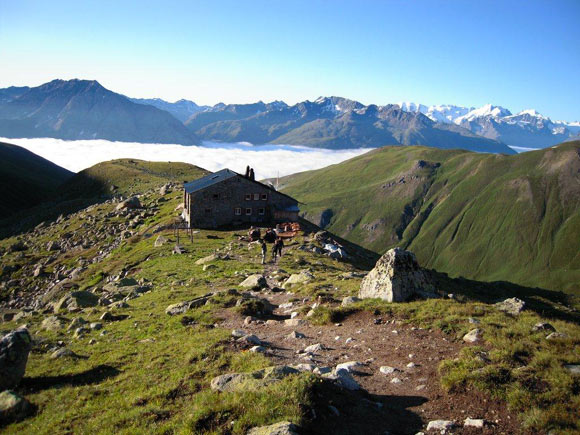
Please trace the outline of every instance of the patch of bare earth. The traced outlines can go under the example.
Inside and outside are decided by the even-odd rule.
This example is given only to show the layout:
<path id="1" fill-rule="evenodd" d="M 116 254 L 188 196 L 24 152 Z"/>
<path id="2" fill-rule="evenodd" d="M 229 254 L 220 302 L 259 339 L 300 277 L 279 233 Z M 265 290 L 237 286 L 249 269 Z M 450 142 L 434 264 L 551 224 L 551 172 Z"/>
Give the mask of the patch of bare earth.
<path id="1" fill-rule="evenodd" d="M 327 382 L 317 385 L 314 392 L 315 407 L 310 416 L 305 429 L 310 433 L 355 434 L 413 434 L 425 430 L 430 420 L 453 420 L 459 425 L 450 432 L 455 433 L 501 434 L 524 433 L 515 416 L 508 412 L 504 403 L 475 390 L 447 393 L 441 388 L 438 368 L 440 361 L 456 358 L 464 344 L 451 339 L 439 330 L 425 330 L 408 325 L 393 317 L 377 316 L 367 312 L 359 312 L 344 319 L 340 324 L 317 326 L 307 323 L 297 326 L 286 326 L 283 319 L 290 317 L 289 313 L 302 305 L 296 302 L 293 307 L 276 309 L 273 318 L 276 322 L 253 321 L 245 324 L 244 318 L 229 309 L 221 313 L 222 327 L 243 330 L 258 337 L 267 349 L 265 354 L 276 364 L 292 365 L 305 364 L 334 368 L 337 364 L 353 361 L 363 363 L 352 375 L 362 388 L 358 392 L 341 389 Z M 277 306 L 285 303 L 292 297 L 285 293 L 260 293 Z M 484 429 L 464 428 L 462 423 L 467 418 L 485 419 L 487 423 Z M 312 344 L 321 344 L 323 349 L 311 355 L 297 353 Z M 384 374 L 379 370 L 383 365 L 397 369 L 393 374 Z M 306 338 L 298 339 L 287 338 L 292 331 L 304 334 Z"/>

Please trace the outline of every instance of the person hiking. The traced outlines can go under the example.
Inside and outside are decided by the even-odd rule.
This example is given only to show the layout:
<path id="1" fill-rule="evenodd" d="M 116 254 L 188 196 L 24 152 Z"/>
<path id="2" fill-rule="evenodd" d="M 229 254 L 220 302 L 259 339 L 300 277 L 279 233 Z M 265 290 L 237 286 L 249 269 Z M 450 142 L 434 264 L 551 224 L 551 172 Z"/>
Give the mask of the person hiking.
<path id="1" fill-rule="evenodd" d="M 260 239 L 261 248 L 262 256 L 262 264 L 265 264 L 266 260 L 267 249 L 267 245 L 265 241 L 262 239 Z"/>
<path id="2" fill-rule="evenodd" d="M 282 249 L 284 245 L 282 238 L 278 237 L 275 242 L 273 248 L 273 258 L 275 263 L 276 261 L 278 256 L 281 257 L 282 255 Z"/>

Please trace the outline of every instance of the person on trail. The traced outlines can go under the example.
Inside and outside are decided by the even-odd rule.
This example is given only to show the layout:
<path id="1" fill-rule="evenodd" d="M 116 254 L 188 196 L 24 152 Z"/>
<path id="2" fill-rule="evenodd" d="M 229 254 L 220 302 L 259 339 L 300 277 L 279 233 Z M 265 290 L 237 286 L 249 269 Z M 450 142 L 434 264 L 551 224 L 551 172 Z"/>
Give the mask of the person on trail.
<path id="1" fill-rule="evenodd" d="M 261 246 L 262 258 L 262 264 L 265 264 L 266 260 L 267 248 L 266 242 L 262 239 L 260 241 Z"/>
<path id="2" fill-rule="evenodd" d="M 278 237 L 275 242 L 273 248 L 273 259 L 275 263 L 276 261 L 278 256 L 281 257 L 282 255 L 282 249 L 284 245 L 283 241 L 281 237 Z"/>

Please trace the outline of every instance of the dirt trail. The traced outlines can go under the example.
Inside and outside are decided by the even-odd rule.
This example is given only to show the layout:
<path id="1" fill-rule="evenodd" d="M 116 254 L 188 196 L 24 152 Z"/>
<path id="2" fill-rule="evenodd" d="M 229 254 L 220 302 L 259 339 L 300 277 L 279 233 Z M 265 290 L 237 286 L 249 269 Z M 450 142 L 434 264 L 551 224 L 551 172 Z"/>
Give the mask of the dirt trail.
<path id="1" fill-rule="evenodd" d="M 477 391 L 470 391 L 448 394 L 440 386 L 438 367 L 442 360 L 456 358 L 464 343 L 453 341 L 439 330 L 430 331 L 410 326 L 395 318 L 386 316 L 375 316 L 370 313 L 357 313 L 345 319 L 340 325 L 315 326 L 308 323 L 297 326 L 287 326 L 283 319 L 290 318 L 290 313 L 305 305 L 300 301 L 287 308 L 278 307 L 296 296 L 285 292 L 277 293 L 266 291 L 258 294 L 277 306 L 273 316 L 277 321 L 258 320 L 245 324 L 244 319 L 230 310 L 222 311 L 223 327 L 243 330 L 249 334 L 255 334 L 267 349 L 265 353 L 276 364 L 294 365 L 305 364 L 334 368 L 337 364 L 353 361 L 363 363 L 352 375 L 362 388 L 358 392 L 339 393 L 330 403 L 324 398 L 317 404 L 316 417 L 311 423 L 323 433 L 415 433 L 425 429 L 429 420 L 454 420 L 460 425 L 453 429 L 452 433 L 523 433 L 514 415 L 508 412 L 504 403 L 492 399 Z M 488 423 L 484 429 L 463 428 L 463 421 L 467 418 L 485 419 Z M 321 344 L 323 349 L 309 356 L 297 353 L 312 344 Z M 270 286 L 278 283 L 269 277 L 278 266 L 268 263 L 263 270 Z M 397 369 L 393 374 L 384 374 L 379 370 L 383 365 Z M 287 338 L 293 330 L 305 335 L 303 339 Z M 366 405 L 370 412 L 361 412 L 360 404 Z"/>

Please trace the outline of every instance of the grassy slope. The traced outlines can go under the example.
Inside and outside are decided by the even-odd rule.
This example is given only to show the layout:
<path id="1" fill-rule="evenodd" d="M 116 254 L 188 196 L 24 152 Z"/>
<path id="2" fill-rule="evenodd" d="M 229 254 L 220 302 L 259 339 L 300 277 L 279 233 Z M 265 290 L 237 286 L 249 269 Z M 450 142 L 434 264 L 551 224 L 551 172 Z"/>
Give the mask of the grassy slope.
<path id="1" fill-rule="evenodd" d="M 73 173 L 16 145 L 0 143 L 0 190 L 2 194 L 2 200 L 0 204 L 0 218 L 6 217 L 18 210 L 32 207 L 55 193 L 57 187 L 71 177 Z"/>
<path id="2" fill-rule="evenodd" d="M 152 191 L 141 198 L 146 207 L 159 206 L 159 212 L 144 221 L 137 231 L 102 261 L 88 266 L 75 281 L 82 289 L 98 287 L 101 276 L 114 276 L 126 268 L 132 277 L 147 279 L 154 290 L 128 302 L 130 307 L 116 310 L 115 314 L 130 315 L 128 319 L 104 324 L 105 336 L 94 330 L 78 340 L 65 330 L 50 332 L 41 330 L 41 321 L 50 314 L 35 312 L 25 320 L 38 344 L 30 357 L 25 378 L 18 391 L 39 407 L 37 413 L 22 422 L 3 428 L 6 433 L 219 433 L 245 434 L 249 427 L 277 422 L 286 419 L 308 425 L 314 380 L 311 375 L 301 374 L 256 392 L 217 394 L 208 389 L 211 377 L 229 372 L 254 370 L 271 364 L 263 355 L 233 350 L 228 344 L 229 331 L 214 327 L 220 305 L 206 305 L 181 316 L 169 317 L 163 312 L 167 305 L 207 293 L 236 287 L 244 275 L 260 271 L 259 253 L 238 242 L 235 232 L 200 231 L 192 242 L 182 241 L 188 253 L 180 256 L 171 254 L 172 241 L 157 249 L 152 244 L 160 233 L 173 241 L 172 230 L 153 233 L 155 227 L 172 222 L 181 193 L 177 191 L 167 196 L 168 202 L 159 202 L 157 193 Z M 499 313 L 486 303 L 462 298 L 460 288 L 450 288 L 460 299 L 392 304 L 365 301 L 349 310 L 365 309 L 387 313 L 414 325 L 443 329 L 452 341 L 473 327 L 467 318 L 478 316 L 491 347 L 490 363 L 483 368 L 475 347 L 456 360 L 443 362 L 441 368 L 443 386 L 453 392 L 471 385 L 506 399 L 532 429 L 561 428 L 577 430 L 577 379 L 563 369 L 561 364 L 575 362 L 579 335 L 576 321 L 551 319 L 557 329 L 568 334 L 568 340 L 546 341 L 543 333 L 530 334 L 528 329 L 542 318 L 531 310 L 518 319 Z M 339 300 L 342 296 L 356 294 L 361 279 L 340 280 L 344 272 L 357 270 L 355 266 L 296 249 L 306 239 L 299 237 L 282 258 L 279 266 L 291 274 L 308 267 L 317 276 L 315 281 L 295 290 L 297 296 L 331 295 Z M 21 277 L 25 268 L 46 260 L 46 270 L 53 270 L 60 266 L 76 267 L 77 260 L 94 258 L 105 239 L 80 251 L 57 254 L 38 249 L 4 255 L 5 264 L 19 264 L 15 277 Z M 116 204 L 101 204 L 75 214 L 28 238 L 41 246 L 67 232 L 82 233 L 82 215 L 90 214 L 97 224 L 114 224 L 123 218 L 106 218 Z M 229 251 L 233 259 L 215 261 L 216 269 L 206 271 L 194 261 L 216 251 Z M 50 350 L 59 340 L 86 359 L 50 359 Z M 65 325 L 78 315 L 90 322 L 97 321 L 106 307 L 96 307 L 62 315 Z M 312 319 L 323 323 L 327 308 L 322 307 Z M 20 325 L 22 321 L 1 324 L 2 333 Z M 0 240 L 0 251 L 9 246 L 16 238 Z M 557 303 L 554 308 L 566 318 L 566 312 Z M 339 308 L 336 314 L 344 316 L 350 311 Z M 549 301 L 543 297 L 529 303 Z M 106 173 L 107 180 L 116 178 Z M 316 419 L 311 429 L 316 432 Z M 123 189 L 134 188 L 128 183 Z"/>
<path id="3" fill-rule="evenodd" d="M 87 196 L 116 193 L 126 195 L 141 193 L 170 181 L 180 183 L 198 178 L 210 172 L 190 164 L 178 162 L 152 162 L 135 159 L 118 159 L 100 163 L 84 170 L 69 180 L 61 189 L 62 196 L 69 197 Z"/>
<path id="4" fill-rule="evenodd" d="M 505 280 L 527 285 L 580 293 L 580 253 L 576 241 L 580 239 L 580 142 L 571 142 L 553 148 L 512 156 L 480 154 L 456 150 L 447 151 L 421 147 L 388 147 L 371 152 L 338 165 L 290 176 L 281 180 L 285 192 L 305 203 L 302 208 L 308 217 L 317 222 L 324 210 L 331 210 L 332 217 L 328 229 L 352 241 L 381 253 L 394 246 L 402 246 L 414 251 L 423 265 L 453 274 L 483 280 Z M 421 160 L 427 163 L 421 167 L 417 164 Z"/>

